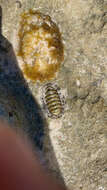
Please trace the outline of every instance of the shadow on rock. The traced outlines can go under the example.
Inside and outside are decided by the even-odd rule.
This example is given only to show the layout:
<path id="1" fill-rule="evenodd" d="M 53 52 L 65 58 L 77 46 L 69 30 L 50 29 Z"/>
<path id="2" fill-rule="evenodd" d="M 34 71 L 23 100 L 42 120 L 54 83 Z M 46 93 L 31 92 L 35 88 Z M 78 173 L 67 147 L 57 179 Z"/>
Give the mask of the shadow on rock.
<path id="1" fill-rule="evenodd" d="M 1 105 L 1 101 L 5 108 L 7 105 L 11 107 L 11 112 L 7 113 L 11 116 L 14 115 L 15 109 L 18 116 L 19 124 L 18 126 L 31 140 L 35 148 L 36 148 L 42 152 L 43 152 L 42 157 L 44 156 L 44 161 L 45 159 L 45 154 L 43 150 L 44 136 L 44 129 L 47 125 L 46 119 L 45 119 L 44 115 L 35 99 L 32 94 L 32 93 L 29 88 L 18 65 L 18 64 L 13 48 L 11 44 L 2 34 L 2 9 L 0 6 L 0 103 Z M 60 176 L 61 181 L 64 185 L 63 179 L 60 172 L 53 148 L 48 133 L 48 143 L 51 148 L 52 152 L 51 156 L 53 160 L 54 158 L 55 167 L 57 171 L 57 176 Z M 15 126 L 11 126 L 15 128 L 17 127 Z M 6 111 L 8 112 L 8 108 Z M 48 168 L 48 164 L 46 167 Z"/>

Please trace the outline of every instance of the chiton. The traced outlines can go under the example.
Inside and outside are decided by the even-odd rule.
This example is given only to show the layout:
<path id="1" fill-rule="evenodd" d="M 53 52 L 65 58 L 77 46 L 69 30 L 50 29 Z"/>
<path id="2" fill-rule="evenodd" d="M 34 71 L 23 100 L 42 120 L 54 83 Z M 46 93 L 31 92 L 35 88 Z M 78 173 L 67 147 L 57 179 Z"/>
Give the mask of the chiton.
<path id="1" fill-rule="evenodd" d="M 47 111 L 49 117 L 54 118 L 56 119 L 61 117 L 63 115 L 64 109 L 64 97 L 61 97 L 61 92 L 60 94 L 59 89 L 57 85 L 50 83 L 46 83 L 48 84 L 44 85 L 43 90 L 43 102 Z"/>

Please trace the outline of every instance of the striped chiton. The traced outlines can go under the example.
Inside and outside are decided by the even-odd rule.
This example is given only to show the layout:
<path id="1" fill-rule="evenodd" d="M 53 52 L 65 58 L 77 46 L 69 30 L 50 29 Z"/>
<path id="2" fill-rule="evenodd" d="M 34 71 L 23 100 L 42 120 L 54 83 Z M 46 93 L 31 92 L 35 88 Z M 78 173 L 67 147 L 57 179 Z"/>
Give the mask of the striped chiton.
<path id="1" fill-rule="evenodd" d="M 56 73 L 60 67 L 61 64 L 64 58 L 64 54 L 63 45 L 60 32 L 59 29 L 56 24 L 52 21 L 50 16 L 46 15 L 43 14 L 37 11 L 29 10 L 29 11 L 22 14 L 21 19 L 19 33 L 19 48 L 18 55 L 22 57 L 23 61 L 23 68 L 22 70 L 25 76 L 30 79 L 34 81 L 38 80 L 42 82 L 53 79 L 56 75 Z"/>
<path id="2" fill-rule="evenodd" d="M 42 95 L 43 104 L 45 105 L 45 108 L 48 114 L 48 117 L 50 117 L 54 119 L 60 118 L 63 115 L 64 111 L 64 107 L 65 101 L 64 97 L 61 97 L 61 92 L 60 94 L 58 86 L 52 83 L 47 83 L 47 84 L 43 86 Z"/>

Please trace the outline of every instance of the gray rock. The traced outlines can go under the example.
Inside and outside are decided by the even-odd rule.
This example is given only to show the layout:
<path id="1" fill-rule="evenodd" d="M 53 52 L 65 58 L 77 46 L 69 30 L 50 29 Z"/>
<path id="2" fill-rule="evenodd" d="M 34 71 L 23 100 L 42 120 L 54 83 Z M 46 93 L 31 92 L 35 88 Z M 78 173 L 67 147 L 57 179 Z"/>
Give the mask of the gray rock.
<path id="1" fill-rule="evenodd" d="M 12 43 L 17 59 L 17 63 L 18 67 L 12 70 L 9 66 L 4 66 L 8 69 L 6 73 L 3 65 L 4 59 L 1 55 L 0 68 L 0 92 L 0 109 L 3 116 L 9 120 L 9 112 L 13 114 L 13 125 L 21 128 L 33 139 L 33 143 L 40 148 L 40 136 L 44 133 L 42 141 L 43 145 L 43 153 L 45 164 L 49 171 L 62 180 L 68 188 L 78 190 L 107 190 L 107 90 L 106 86 L 107 78 L 107 44 L 106 40 L 107 32 L 107 0 L 71 0 L 55 0 L 44 0 L 20 0 L 21 4 L 11 0 L 5 1 L 0 0 L 0 5 L 2 6 L 3 12 L 2 25 L 3 23 L 2 31 L 4 36 Z M 17 32 L 19 28 L 20 13 L 31 8 L 35 8 L 42 12 L 51 16 L 51 17 L 59 27 L 63 38 L 65 59 L 56 77 L 52 82 L 55 82 L 61 88 L 61 92 L 65 97 L 66 101 L 64 114 L 62 118 L 56 120 L 48 118 L 42 106 L 41 97 L 42 96 L 41 92 L 42 84 L 38 82 L 32 83 L 32 81 L 25 79 L 23 75 L 15 75 L 17 68 L 20 68 L 20 59 L 17 55 L 17 51 L 18 39 Z M 37 128 L 39 124 L 39 131 Z M 8 96 L 6 88 L 8 90 Z"/>

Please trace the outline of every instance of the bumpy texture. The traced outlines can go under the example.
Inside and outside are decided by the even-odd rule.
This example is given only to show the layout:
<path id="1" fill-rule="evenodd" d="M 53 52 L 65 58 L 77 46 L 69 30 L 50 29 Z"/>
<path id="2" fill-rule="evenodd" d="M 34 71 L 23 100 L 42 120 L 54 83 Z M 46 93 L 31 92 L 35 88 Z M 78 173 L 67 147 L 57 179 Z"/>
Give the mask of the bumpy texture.
<path id="1" fill-rule="evenodd" d="M 42 13 L 35 11 L 30 10 L 29 12 L 26 12 L 22 14 L 21 26 L 19 31 L 20 43 L 19 55 L 22 56 L 24 62 L 23 69 L 24 74 L 29 78 L 35 81 L 37 80 L 42 81 L 51 79 L 56 76 L 55 75 L 56 71 L 59 69 L 60 65 L 63 60 L 63 46 L 61 40 L 61 36 L 58 28 L 55 23 L 51 20 L 50 16 L 42 14 Z"/>
<path id="2" fill-rule="evenodd" d="M 107 190 L 107 0 L 31 0 L 21 0 L 22 8 L 17 8 L 14 0 L 10 0 L 6 1 L 0 0 L 3 10 L 3 34 L 11 41 L 13 46 L 16 47 L 17 37 L 14 33 L 18 31 L 18 26 L 21 12 L 34 8 L 43 13 L 43 14 L 47 14 L 57 23 L 62 35 L 62 39 L 64 43 L 64 61 L 59 70 L 55 81 L 61 89 L 61 94 L 65 92 L 66 103 L 63 116 L 57 120 L 53 119 L 47 118 L 47 126 L 44 126 L 45 132 L 44 150 L 46 154 L 43 158 L 47 158 L 47 162 L 46 164 L 49 168 L 56 176 L 61 174 L 65 184 L 69 189 L 78 190 Z M 29 101 L 22 102 L 25 99 L 21 93 L 20 99 L 17 100 L 20 109 L 16 109 L 17 113 L 20 117 L 24 117 L 24 113 L 26 113 L 24 121 L 28 120 L 31 115 L 31 122 L 29 122 L 29 128 L 31 128 L 31 123 L 34 124 L 35 113 L 32 120 L 31 110 L 22 107 L 25 103 L 29 106 Z M 42 83 L 33 83 L 27 80 L 30 90 L 40 106 L 42 107 L 40 98 L 41 94 L 39 90 L 42 88 Z M 0 96 L 4 97 L 4 93 L 0 93 Z M 20 57 L 17 57 L 20 65 Z M 13 101 L 17 101 L 15 97 Z M 3 100 L 6 101 L 7 97 Z M 43 109 L 43 115 L 45 112 Z M 59 168 L 61 172 L 59 174 Z"/>

